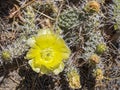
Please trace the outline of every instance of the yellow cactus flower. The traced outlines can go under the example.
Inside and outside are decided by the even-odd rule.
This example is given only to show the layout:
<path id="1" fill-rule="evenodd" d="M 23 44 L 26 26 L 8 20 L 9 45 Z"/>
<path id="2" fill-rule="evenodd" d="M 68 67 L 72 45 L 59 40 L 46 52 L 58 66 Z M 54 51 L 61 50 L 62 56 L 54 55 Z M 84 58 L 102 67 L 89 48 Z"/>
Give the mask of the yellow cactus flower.
<path id="1" fill-rule="evenodd" d="M 26 59 L 29 59 L 29 64 L 35 72 L 43 74 L 47 74 L 52 73 L 56 74 L 56 75 L 63 71 L 64 67 L 64 65 L 63 60 L 64 60 L 68 59 L 71 52 L 70 50 L 63 39 L 58 35 L 54 33 L 49 29 L 44 29 L 46 30 L 41 30 L 35 38 L 32 39 L 35 39 L 30 41 L 32 42 L 30 46 L 31 46 L 31 48 L 28 52 L 26 56 Z"/>

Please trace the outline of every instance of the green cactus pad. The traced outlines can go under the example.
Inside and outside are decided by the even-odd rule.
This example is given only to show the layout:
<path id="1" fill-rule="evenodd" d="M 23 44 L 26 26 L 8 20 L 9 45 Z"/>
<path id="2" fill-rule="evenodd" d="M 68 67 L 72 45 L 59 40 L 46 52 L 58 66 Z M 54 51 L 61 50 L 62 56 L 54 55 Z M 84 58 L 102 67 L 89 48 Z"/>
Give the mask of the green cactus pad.
<path id="1" fill-rule="evenodd" d="M 58 20 L 58 24 L 61 29 L 67 30 L 77 25 L 78 25 L 79 21 L 79 12 L 78 14 L 77 10 L 71 9 L 67 10 L 64 10 L 66 11 L 62 12 Z"/>

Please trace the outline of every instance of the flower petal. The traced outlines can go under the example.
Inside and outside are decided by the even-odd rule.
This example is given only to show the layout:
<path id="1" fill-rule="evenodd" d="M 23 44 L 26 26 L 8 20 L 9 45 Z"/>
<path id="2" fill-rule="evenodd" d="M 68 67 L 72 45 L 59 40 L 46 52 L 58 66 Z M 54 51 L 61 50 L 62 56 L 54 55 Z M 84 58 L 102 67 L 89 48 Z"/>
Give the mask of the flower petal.
<path id="1" fill-rule="evenodd" d="M 53 70 L 57 68 L 57 66 L 58 68 L 63 59 L 62 58 L 60 55 L 61 54 L 56 52 L 54 57 L 52 58 L 53 59 L 45 63 L 45 66 L 51 70 Z"/>
<path id="2" fill-rule="evenodd" d="M 27 45 L 29 45 L 31 47 L 35 45 L 35 41 L 36 42 L 34 37 L 30 38 L 27 40 Z"/>
<path id="3" fill-rule="evenodd" d="M 31 48 L 27 54 L 26 57 L 26 59 L 31 59 L 39 55 L 40 49 L 38 48 Z"/>
<path id="4" fill-rule="evenodd" d="M 65 59 L 69 58 L 71 51 L 70 50 L 63 39 L 59 37 L 59 39 L 58 37 L 54 45 L 54 50 L 56 50 L 56 51 L 61 53 L 61 57 L 64 59 Z"/>
<path id="5" fill-rule="evenodd" d="M 37 45 L 41 48 L 43 49 L 49 47 L 53 45 L 56 40 L 56 37 L 55 36 L 51 34 L 52 35 L 42 35 L 36 38 L 36 45 Z"/>
<path id="6" fill-rule="evenodd" d="M 34 65 L 33 60 L 29 60 L 28 64 L 32 67 L 33 71 L 36 71 L 34 72 L 39 73 L 40 72 L 40 68 L 35 68 Z"/>
<path id="7" fill-rule="evenodd" d="M 62 62 L 59 66 L 59 67 L 52 72 L 56 75 L 57 75 L 61 72 L 63 71 L 64 67 L 64 63 Z"/>

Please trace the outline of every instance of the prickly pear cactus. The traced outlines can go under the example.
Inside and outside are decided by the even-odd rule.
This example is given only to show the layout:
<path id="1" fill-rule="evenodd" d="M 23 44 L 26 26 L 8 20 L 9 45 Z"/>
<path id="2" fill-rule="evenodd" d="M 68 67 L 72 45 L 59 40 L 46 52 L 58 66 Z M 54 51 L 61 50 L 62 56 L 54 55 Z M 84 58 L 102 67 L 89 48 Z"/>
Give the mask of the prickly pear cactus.
<path id="1" fill-rule="evenodd" d="M 26 21 L 25 22 L 23 26 L 19 26 L 18 29 L 21 28 L 22 28 L 21 32 L 19 34 L 18 38 L 15 38 L 17 39 L 10 44 L 2 46 L 2 50 L 0 52 L 0 61 L 1 63 L 6 62 L 5 58 L 2 53 L 7 52 L 10 54 L 6 56 L 10 56 L 6 58 L 10 59 L 8 61 L 7 59 L 7 63 L 9 61 L 11 64 L 13 61 L 13 59 L 18 58 L 22 55 L 24 55 L 24 54 L 28 49 L 27 43 L 26 42 L 29 37 L 33 35 L 37 32 L 35 25 L 35 21 L 34 17 L 35 17 L 34 13 L 33 8 L 34 7 L 30 6 L 26 8 L 26 12 L 23 12 L 26 17 L 25 18 Z M 11 27 L 14 29 L 15 29 L 15 27 Z"/>
<path id="2" fill-rule="evenodd" d="M 63 11 L 60 16 L 58 22 L 59 27 L 63 29 L 69 29 L 73 27 L 78 25 L 79 23 L 79 12 L 78 14 L 77 10 L 73 9 L 70 9 Z"/>
<path id="3" fill-rule="evenodd" d="M 100 15 L 96 14 L 95 14 L 91 16 L 86 17 L 89 18 L 85 20 L 87 21 L 84 21 L 85 25 L 85 29 L 82 30 L 82 31 L 84 34 L 84 40 L 85 38 L 84 47 L 83 48 L 85 52 L 83 53 L 82 54 L 82 58 L 86 60 L 87 60 L 91 57 L 90 56 L 94 54 L 96 50 L 96 46 L 101 43 L 105 44 L 104 40 L 104 36 L 103 38 L 101 31 L 99 30 L 99 26 L 100 24 L 99 19 L 102 17 Z"/>
<path id="4" fill-rule="evenodd" d="M 115 29 L 119 28 L 120 30 L 120 25 L 119 27 L 120 23 L 120 18 L 119 20 L 120 16 L 119 14 L 120 12 L 120 0 L 115 0 L 115 2 L 116 6 L 114 6 L 115 8 L 114 13 L 114 17 L 117 23 L 117 28 Z"/>
<path id="5" fill-rule="evenodd" d="M 89 39 L 85 42 L 85 48 L 84 46 L 85 54 L 84 52 L 83 57 L 86 61 L 93 53 L 95 53 L 96 50 L 96 46 L 101 43 L 104 43 L 104 40 L 100 32 L 98 31 L 93 31 L 90 35 Z"/>
<path id="6" fill-rule="evenodd" d="M 12 63 L 13 59 L 18 58 L 25 53 L 25 52 L 28 48 L 25 41 L 27 39 L 24 37 L 22 38 L 17 39 L 14 43 L 11 44 L 6 46 L 7 47 L 2 47 L 2 50 L 0 54 L 1 57 L 0 57 L 2 61 L 0 62 L 6 62 L 6 61 L 5 57 L 3 53 L 6 52 L 10 55 L 7 55 L 7 58 L 10 60 L 6 60 Z M 8 56 L 9 56 L 9 57 L 8 58 Z"/>

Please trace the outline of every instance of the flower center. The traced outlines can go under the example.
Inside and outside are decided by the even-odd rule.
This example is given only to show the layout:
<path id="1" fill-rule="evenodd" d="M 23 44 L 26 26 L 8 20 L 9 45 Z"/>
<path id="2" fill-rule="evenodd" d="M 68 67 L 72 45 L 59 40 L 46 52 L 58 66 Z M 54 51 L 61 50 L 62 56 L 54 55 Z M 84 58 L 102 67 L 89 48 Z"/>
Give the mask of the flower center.
<path id="1" fill-rule="evenodd" d="M 40 53 L 42 59 L 46 61 L 48 61 L 52 59 L 54 55 L 53 49 L 49 48 L 45 48 L 47 49 L 42 50 Z"/>

